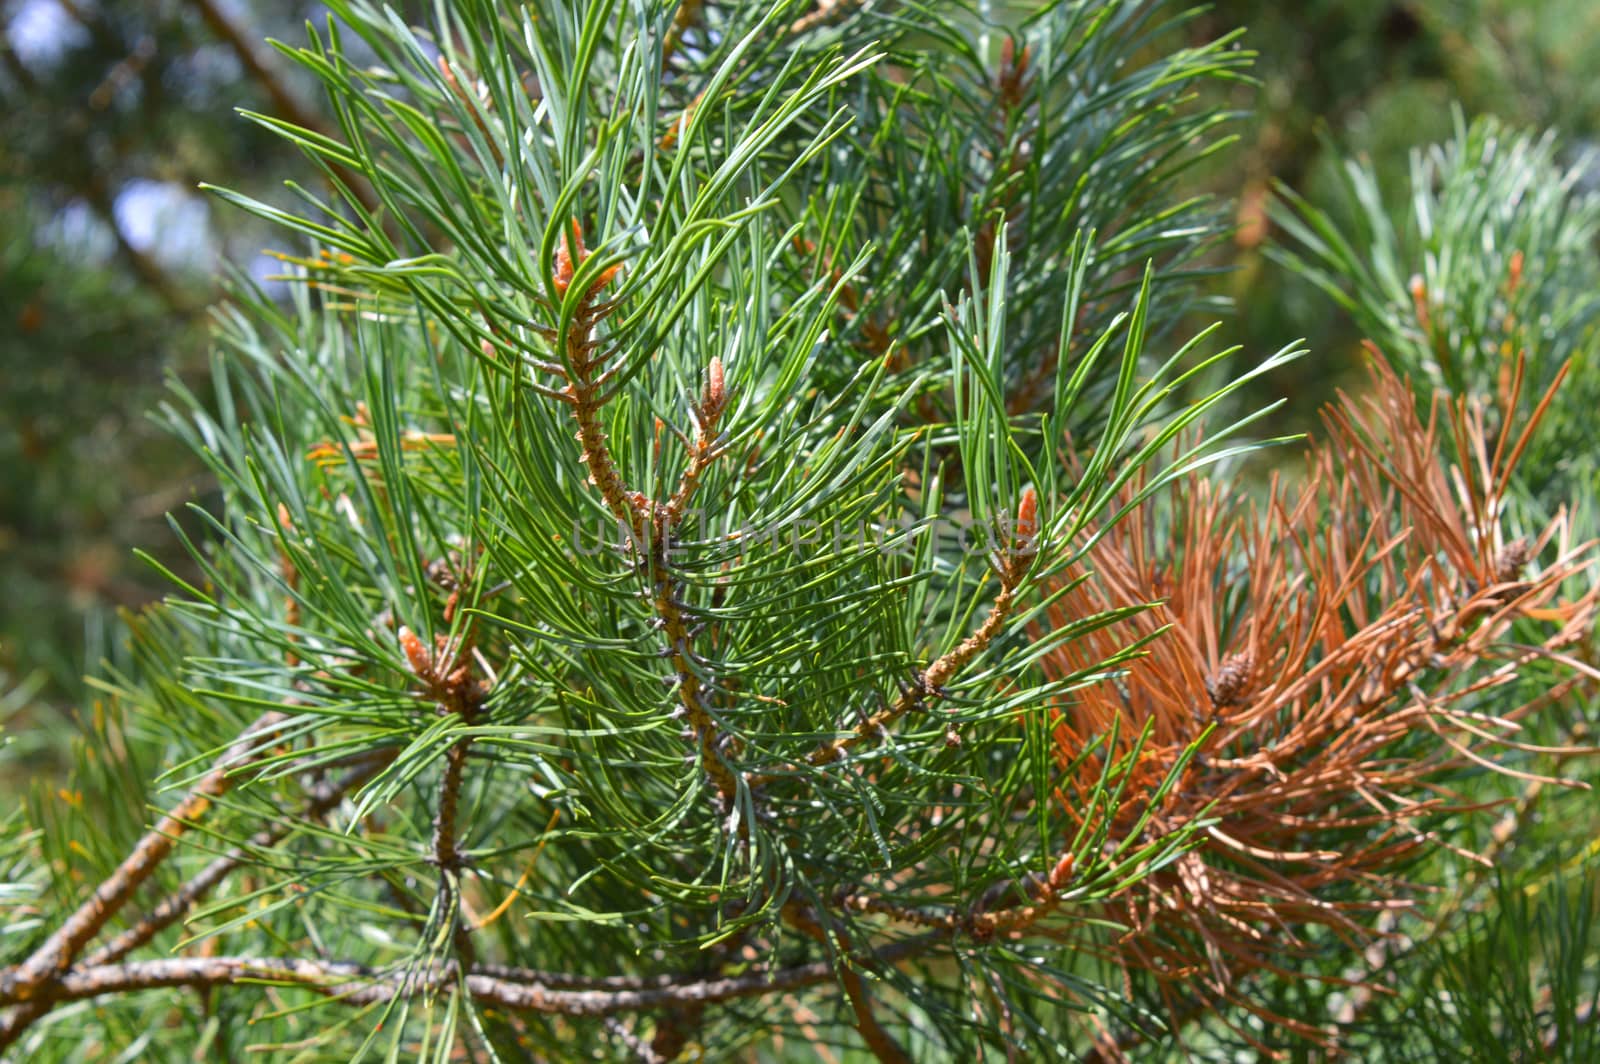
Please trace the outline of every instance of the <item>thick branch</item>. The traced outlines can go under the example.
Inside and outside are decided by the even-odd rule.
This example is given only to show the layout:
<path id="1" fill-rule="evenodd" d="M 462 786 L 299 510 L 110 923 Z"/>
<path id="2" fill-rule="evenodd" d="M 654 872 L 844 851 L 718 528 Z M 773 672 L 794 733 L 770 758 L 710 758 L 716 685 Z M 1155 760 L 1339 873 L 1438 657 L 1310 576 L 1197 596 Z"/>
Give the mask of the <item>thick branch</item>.
<path id="1" fill-rule="evenodd" d="M 53 1004 L 143 990 L 179 987 L 199 988 L 274 981 L 308 987 L 348 1005 L 366 1005 L 431 994 L 455 984 L 455 967 L 447 964 L 423 975 L 412 971 L 383 972 L 364 966 L 340 962 L 222 956 L 165 959 L 73 968 L 40 991 Z M 465 985 L 478 1003 L 514 1010 L 573 1016 L 597 1017 L 688 1006 L 752 997 L 824 983 L 835 977 L 835 965 L 829 960 L 781 968 L 760 968 L 738 976 L 679 982 L 652 988 L 612 990 L 556 990 L 550 983 L 577 978 L 516 969 L 497 969 L 494 976 L 476 968 L 468 973 Z M 936 933 L 895 943 L 870 956 L 875 964 L 892 964 L 917 956 L 945 939 Z M 10 990 L 0 991 L 0 1006 L 16 1004 L 23 1000 Z"/>
<path id="2" fill-rule="evenodd" d="M 0 995 L 10 1001 L 25 1001 L 56 974 L 65 970 L 81 950 L 169 855 L 192 823 L 205 814 L 212 802 L 232 788 L 235 771 L 258 757 L 270 735 L 287 717 L 274 710 L 262 715 L 232 744 L 217 764 L 183 800 L 137 843 L 130 854 L 62 926 L 22 964 L 0 976 Z"/>

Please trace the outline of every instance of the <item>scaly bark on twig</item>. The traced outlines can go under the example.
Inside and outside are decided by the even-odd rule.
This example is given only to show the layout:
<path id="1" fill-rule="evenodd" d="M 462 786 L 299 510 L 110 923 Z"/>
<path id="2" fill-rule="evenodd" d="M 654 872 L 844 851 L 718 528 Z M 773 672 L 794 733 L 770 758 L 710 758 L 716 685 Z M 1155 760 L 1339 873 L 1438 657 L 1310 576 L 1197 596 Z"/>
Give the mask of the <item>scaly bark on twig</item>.
<path id="1" fill-rule="evenodd" d="M 457 983 L 459 974 L 451 963 L 426 972 L 388 971 L 337 961 L 221 956 L 150 960 L 71 968 L 41 992 L 54 1004 L 158 988 L 222 986 L 271 982 L 303 986 L 324 994 L 339 1004 L 358 1006 L 424 996 Z M 467 990 L 478 1003 L 519 1011 L 579 1017 L 600 1017 L 748 998 L 825 983 L 836 977 L 832 960 L 780 968 L 760 967 L 736 976 L 669 981 L 656 986 L 622 989 L 554 989 L 564 981 L 583 982 L 582 977 L 518 969 L 469 968 L 465 980 Z M 931 934 L 891 944 L 870 955 L 873 965 L 890 965 L 916 957 L 945 939 L 945 935 Z M 17 1004 L 21 999 L 9 991 L 0 991 L 0 1006 Z"/>
<path id="2" fill-rule="evenodd" d="M 583 460 L 608 509 L 629 530 L 633 549 L 644 558 L 652 604 L 668 642 L 668 655 L 675 671 L 677 699 L 697 746 L 701 763 L 726 807 L 730 806 L 738 788 L 737 778 L 724 759 L 723 734 L 704 703 L 690 624 L 681 602 L 682 583 L 667 560 L 672 537 L 709 466 L 722 454 L 717 444 L 717 426 L 728 400 L 720 359 L 711 359 L 708 380 L 695 413 L 697 426 L 687 466 L 673 495 L 664 505 L 627 486 L 615 464 L 599 415 L 606 401 L 602 391 L 607 375 L 594 330 L 611 308 L 595 302 L 598 292 L 616 274 L 615 266 L 592 283 L 575 312 L 565 342 L 568 365 L 566 396 L 578 425 Z M 588 253 L 576 222 L 570 236 L 564 236 L 557 256 L 555 277 L 558 292 L 563 295 Z"/>

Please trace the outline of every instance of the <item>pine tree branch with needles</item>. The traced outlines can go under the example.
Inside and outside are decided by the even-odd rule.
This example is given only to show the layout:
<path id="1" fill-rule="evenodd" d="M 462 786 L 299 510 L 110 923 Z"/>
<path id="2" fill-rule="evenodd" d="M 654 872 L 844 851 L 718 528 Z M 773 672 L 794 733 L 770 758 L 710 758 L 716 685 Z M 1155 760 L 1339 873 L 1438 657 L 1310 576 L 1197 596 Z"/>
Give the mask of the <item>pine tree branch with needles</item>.
<path id="1" fill-rule="evenodd" d="M 1190 326 L 1226 208 L 1185 193 L 1179 176 L 1225 147 L 1228 113 L 1208 101 L 1249 66 L 1232 37 L 1196 44 L 1188 12 L 1158 0 L 1063 0 L 1005 15 L 982 5 L 618 1 L 436 4 L 416 26 L 368 0 L 333 0 L 328 20 L 278 52 L 331 101 L 327 125 L 248 115 L 343 181 L 278 203 L 211 189 L 281 232 L 289 295 L 278 303 L 243 282 L 217 313 L 211 394 L 175 387 L 162 419 L 206 464 L 215 492 L 174 527 L 198 574 L 127 624 L 127 664 L 100 674 L 70 780 L 0 825 L 0 1045 L 46 1063 L 136 1044 L 147 1056 L 716 1060 L 825 1044 L 881 1060 L 1106 1058 L 1201 1044 L 1276 1053 L 1351 1044 L 1336 1010 L 1364 978 L 1352 963 L 1452 886 L 1506 780 L 1574 791 L 1584 755 L 1549 738 L 1587 691 L 1596 599 L 1588 525 L 1524 486 L 1577 380 L 1538 351 L 1497 361 L 1493 379 L 1405 377 L 1378 361 L 1363 393 L 1333 400 L 1304 471 L 1258 485 L 1241 459 L 1268 445 L 1244 391 L 1303 350 L 1245 357 Z M 1396 360 L 1454 355 L 1460 327 L 1428 277 Z M 1582 1015 L 1565 975 L 1547 1011 Z"/>

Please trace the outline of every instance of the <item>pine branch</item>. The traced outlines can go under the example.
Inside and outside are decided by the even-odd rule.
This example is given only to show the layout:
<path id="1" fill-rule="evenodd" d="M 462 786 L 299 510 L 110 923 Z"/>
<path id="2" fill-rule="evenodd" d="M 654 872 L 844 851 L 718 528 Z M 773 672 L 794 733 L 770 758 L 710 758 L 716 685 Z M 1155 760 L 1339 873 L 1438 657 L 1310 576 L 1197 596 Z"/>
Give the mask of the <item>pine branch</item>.
<path id="1" fill-rule="evenodd" d="M 888 706 L 860 722 L 851 735 L 821 743 L 804 758 L 804 764 L 819 767 L 836 762 L 856 748 L 880 738 L 891 724 L 910 713 L 925 708 L 930 699 L 942 698 L 945 686 L 1003 630 L 1015 604 L 1015 586 L 1003 586 L 978 630 L 956 647 L 936 660 Z M 770 772 L 747 776 L 747 783 L 752 789 L 785 777 L 783 773 Z"/>
<path id="2" fill-rule="evenodd" d="M 894 722 L 914 711 L 924 709 L 930 699 L 943 699 L 946 687 L 966 665 L 983 652 L 1004 629 L 1014 607 L 1017 592 L 1037 551 L 1038 519 L 1038 497 L 1034 487 L 1025 488 L 1018 506 L 1015 538 L 996 565 L 1002 588 L 978 629 L 963 642 L 933 662 L 889 706 L 859 722 L 852 735 L 823 742 L 806 756 L 803 763 L 815 768 L 834 763 L 859 746 L 879 739 Z M 746 783 L 752 790 L 781 777 L 780 772 L 746 776 Z"/>
<path id="3" fill-rule="evenodd" d="M 121 908 L 172 852 L 179 839 L 235 784 L 239 770 L 262 756 L 277 728 L 288 718 L 283 713 L 274 711 L 263 714 L 232 744 L 214 768 L 152 830 L 145 834 L 118 868 L 95 891 L 24 963 L 0 975 L 0 996 L 9 1001 L 26 1001 L 71 964 L 81 950 Z"/>
<path id="4" fill-rule="evenodd" d="M 595 329 L 611 308 L 594 300 L 618 270 L 614 266 L 595 281 L 579 302 L 566 340 L 567 394 L 579 426 L 579 438 L 590 477 L 613 515 L 631 531 L 633 549 L 645 555 L 652 604 L 668 641 L 669 658 L 674 668 L 681 711 L 697 744 L 700 763 L 713 783 L 725 808 L 731 807 L 739 783 L 724 758 L 721 731 L 702 700 L 700 674 L 692 652 L 693 635 L 680 603 L 681 582 L 670 566 L 667 555 L 674 531 L 706 471 L 721 453 L 715 444 L 716 426 L 728 402 L 720 359 L 711 359 L 707 387 L 696 412 L 698 425 L 688 465 L 668 503 L 659 504 L 623 483 L 599 418 L 606 399 L 601 392 L 606 375 Z M 576 270 L 588 256 L 579 225 L 574 221 L 570 236 L 564 233 L 554 276 L 558 292 L 564 296 Z"/>
<path id="5" fill-rule="evenodd" d="M 130 928 L 82 960 L 83 967 L 111 966 L 183 917 L 214 888 L 255 853 L 269 849 L 290 834 L 296 821 L 284 820 L 255 834 L 247 846 L 234 846 L 189 879 Z M 340 804 L 349 792 L 358 788 L 392 760 L 394 751 L 384 751 L 378 756 L 366 758 L 338 780 L 314 788 L 312 798 L 300 812 L 300 821 L 319 821 Z M 0 1050 L 8 1046 L 55 1006 L 47 994 L 19 1004 L 10 1015 L 0 1019 Z"/>
<path id="6" fill-rule="evenodd" d="M 470 622 L 456 636 L 437 635 L 435 648 L 430 652 L 416 635 L 403 625 L 397 632 L 405 657 L 424 694 L 435 702 L 438 714 L 455 717 L 464 727 L 475 723 L 491 690 L 491 683 L 474 678 L 475 628 Z M 445 753 L 432 827 L 433 861 L 438 870 L 437 913 L 451 924 L 451 939 L 458 957 L 469 967 L 476 958 L 468 920 L 463 919 L 459 875 L 464 862 L 460 847 L 458 820 L 459 804 L 472 737 L 466 734 L 452 742 Z M 469 582 L 467 574 L 458 575 L 453 581 L 458 590 L 451 595 L 444 615 L 447 623 L 453 621 L 459 604 L 459 588 Z"/>
<path id="7" fill-rule="evenodd" d="M 228 197 L 308 242 L 309 299 L 222 316 L 216 403 L 184 396 L 173 420 L 215 471 L 225 505 L 193 552 L 204 577 L 138 631 L 136 666 L 114 686 L 139 758 L 94 760 L 78 780 L 94 796 L 130 793 L 112 768 L 191 755 L 172 709 L 192 702 L 283 709 L 300 676 L 319 689 L 291 712 L 322 758 L 353 752 L 283 820 L 244 821 L 164 894 L 117 936 L 107 932 L 185 826 L 163 826 L 37 953 L 0 972 L 1 1043 L 64 1001 L 159 1052 L 183 1038 L 165 1004 L 226 997 L 264 1043 L 294 1032 L 302 1003 L 383 1006 L 395 1044 L 477 1056 L 500 1035 L 556 1056 L 715 1057 L 796 1030 L 819 1043 L 841 1035 L 882 1061 L 974 1056 L 1039 1035 L 1046 1052 L 1089 1048 L 1080 1008 L 1124 973 L 1128 998 L 1149 989 L 1255 1041 L 1315 1036 L 1312 1022 L 1239 1000 L 1288 982 L 1296 959 L 1362 936 L 1431 839 L 1425 817 L 1482 797 L 1444 791 L 1490 756 L 1543 701 L 1505 701 L 1519 670 L 1536 671 L 1551 699 L 1573 685 L 1560 648 L 1594 618 L 1595 594 L 1561 602 L 1580 572 L 1565 520 L 1531 519 L 1507 492 L 1528 435 L 1499 434 L 1506 417 L 1453 402 L 1422 424 L 1410 389 L 1383 379 L 1374 408 L 1331 419 L 1336 441 L 1300 496 L 1271 491 L 1261 515 L 1222 505 L 1195 473 L 1249 417 L 1207 436 L 1196 427 L 1257 371 L 1230 374 L 1180 338 L 1196 256 L 1214 230 L 1204 207 L 1166 197 L 1224 117 L 1193 91 L 1243 69 L 1227 42 L 1156 54 L 1188 25 L 1176 5 L 1108 0 L 1046 6 L 1011 29 L 973 9 L 824 0 L 757 10 L 738 4 L 439 6 L 442 24 L 412 29 L 371 3 L 336 4 L 338 26 L 290 55 L 334 96 L 341 137 L 324 136 L 214 0 L 191 1 L 291 121 L 266 123 L 346 181 L 383 193 L 382 220 L 339 200 L 284 207 Z M 141 956 L 252 860 L 287 872 L 188 956 Z M 60 925 L 45 884 L 71 839 L 49 808 L 23 838 L 23 911 Z M 1017 532 L 985 555 L 932 534 L 890 558 L 891 525 L 954 512 Z M 609 515 L 626 533 L 620 555 L 582 549 L 575 521 Z M 370 1037 L 357 1014 L 295 1045 L 325 1055 Z M 884 531 L 884 543 L 799 549 L 806 527 Z M 314 828 L 358 785 L 371 803 L 343 835 Z M 61 1024 L 30 1039 L 67 1057 L 94 1037 Z M 504 582 L 463 604 L 458 556 Z M 1448 321 L 1431 277 L 1411 318 Z M 593 262 L 577 219 L 606 238 Z M 1523 368 L 1505 362 L 1512 411 Z"/>
<path id="8" fill-rule="evenodd" d="M 837 902 L 843 910 L 879 915 L 921 929 L 934 929 L 981 943 L 991 942 L 998 935 L 1020 935 L 1058 908 L 1063 900 L 1063 892 L 1072 877 L 1075 860 L 1070 852 L 1058 856 L 1048 873 L 1034 872 L 1016 882 L 1009 879 L 1001 880 L 983 892 L 969 905 L 963 908 L 943 906 L 910 906 L 862 892 L 845 892 Z M 991 909 L 992 904 L 1020 892 L 1029 902 Z"/>
<path id="9" fill-rule="evenodd" d="M 151 960 L 71 968 L 37 991 L 39 999 L 55 1004 L 152 989 L 178 987 L 199 988 L 279 982 L 311 989 L 340 1004 L 359 1006 L 432 996 L 457 983 L 458 975 L 453 962 L 425 971 L 387 971 L 348 962 L 226 956 Z M 834 962 L 823 961 L 778 968 L 763 967 L 732 977 L 688 979 L 642 989 L 590 990 L 552 989 L 564 982 L 581 981 L 582 977 L 514 969 L 468 969 L 464 985 L 477 1003 L 517 1011 L 576 1017 L 601 1017 L 685 1007 L 767 995 L 824 983 L 836 978 Z M 943 941 L 942 935 L 927 935 L 884 946 L 860 962 L 890 966 L 916 957 Z M 0 1007 L 27 1001 L 10 990 L 0 990 Z"/>
<path id="10" fill-rule="evenodd" d="M 870 992 L 849 959 L 853 949 L 849 935 L 842 928 L 834 927 L 831 931 L 841 953 L 838 975 L 855 1017 L 855 1025 L 868 1049 L 884 1064 L 910 1064 L 911 1058 L 883 1027 L 874 1012 Z M 830 934 L 804 906 L 792 901 L 783 908 L 784 921 L 823 946 L 830 945 Z"/>
<path id="11" fill-rule="evenodd" d="M 247 845 L 233 847 L 212 861 L 146 914 L 139 922 L 84 958 L 85 966 L 100 966 L 114 963 L 152 939 L 161 931 L 184 917 L 191 908 L 239 867 L 250 860 L 253 854 L 268 850 L 290 834 L 296 823 L 319 822 L 340 805 L 348 794 L 363 785 L 392 761 L 395 751 L 386 749 L 377 756 L 368 757 L 338 779 L 314 788 L 311 800 L 304 805 L 295 819 L 284 819 L 252 836 Z"/>
<path id="12" fill-rule="evenodd" d="M 1114 947 L 1119 964 L 1150 976 L 1166 997 L 1201 995 L 1209 1015 L 1236 1006 L 1312 1041 L 1330 1040 L 1322 1026 L 1273 1014 L 1253 993 L 1297 974 L 1283 961 L 1316 949 L 1296 928 L 1319 925 L 1353 943 L 1371 939 L 1370 914 L 1410 905 L 1401 876 L 1424 845 L 1452 848 L 1429 829 L 1429 818 L 1483 807 L 1441 785 L 1441 777 L 1472 765 L 1527 780 L 1532 776 L 1492 758 L 1494 746 L 1557 754 L 1513 737 L 1521 722 L 1580 683 L 1558 649 L 1592 630 L 1600 598 L 1594 587 L 1564 602 L 1557 599 L 1586 568 L 1586 547 L 1568 548 L 1538 572 L 1524 572 L 1557 534 L 1559 521 L 1529 542 L 1506 538 L 1501 522 L 1518 448 L 1493 441 L 1520 439 L 1514 387 L 1498 416 L 1453 403 L 1457 467 L 1448 466 L 1432 415 L 1424 425 L 1409 387 L 1379 361 L 1369 398 L 1343 401 L 1325 414 L 1329 435 L 1310 451 L 1310 478 L 1292 495 L 1275 485 L 1267 506 L 1255 509 L 1199 481 L 1184 488 L 1165 517 L 1135 515 L 1089 549 L 1086 613 L 1161 598 L 1161 605 L 1132 619 L 1143 632 L 1167 631 L 1117 682 L 1087 687 L 1056 723 L 1061 765 L 1079 763 L 1078 796 L 1099 787 L 1100 767 L 1080 757 L 1096 737 L 1145 729 L 1161 745 L 1141 748 L 1136 759 L 1147 779 L 1182 763 L 1184 784 L 1144 809 L 1129 807 L 1108 829 L 1119 836 L 1153 825 L 1211 819 L 1200 846 L 1142 882 L 1116 914 L 1134 929 Z M 1458 703 L 1484 697 L 1542 658 L 1568 674 L 1529 698 L 1500 698 L 1484 713 Z M 1094 633 L 1044 666 L 1057 676 L 1098 659 L 1130 636 Z M 1538 646 L 1507 643 L 1514 625 L 1552 622 Z M 1242 555 L 1238 586 L 1219 585 L 1213 575 Z M 1093 808 L 1066 798 L 1068 815 L 1092 827 Z M 1349 901 L 1328 898 L 1343 881 L 1363 886 Z M 1176 541 L 1182 549 L 1163 557 L 1150 545 Z M 1213 724 L 1195 756 L 1189 744 Z M 1172 1006 L 1174 1027 L 1186 1011 Z"/>

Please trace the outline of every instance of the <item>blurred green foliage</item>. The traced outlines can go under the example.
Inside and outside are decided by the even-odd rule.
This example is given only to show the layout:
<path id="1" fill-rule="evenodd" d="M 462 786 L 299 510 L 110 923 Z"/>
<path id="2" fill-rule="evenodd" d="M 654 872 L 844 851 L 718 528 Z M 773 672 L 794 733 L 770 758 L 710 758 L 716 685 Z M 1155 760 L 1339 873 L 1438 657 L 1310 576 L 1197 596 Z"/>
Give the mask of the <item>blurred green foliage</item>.
<path id="1" fill-rule="evenodd" d="M 130 554 L 136 544 L 177 563 L 166 514 L 208 491 L 193 459 L 146 415 L 159 402 L 166 373 L 196 378 L 204 372 L 209 330 L 207 308 L 216 298 L 224 260 L 263 275 L 271 268 L 259 254 L 272 238 L 243 212 L 220 210 L 196 188 L 200 180 L 221 178 L 270 200 L 283 199 L 282 180 L 306 174 L 297 152 L 236 114 L 238 107 L 280 113 L 289 105 L 315 117 L 315 96 L 261 41 L 266 36 L 296 37 L 321 5 L 286 2 L 13 0 L 0 6 L 0 420 L 0 681 L 8 687 L 23 685 L 60 709 L 74 706 L 86 667 L 115 652 L 112 610 L 142 603 L 163 590 L 160 577 Z"/>
<path id="2" fill-rule="evenodd" d="M 1600 7 L 1591 0 L 1313 0 L 1291 5 L 1262 0 L 1219 0 L 1196 27 L 1197 38 L 1244 25 L 1247 45 L 1258 52 L 1259 93 L 1241 87 L 1232 103 L 1247 114 L 1240 148 L 1200 179 L 1239 202 L 1238 231 L 1223 287 L 1235 305 L 1231 339 L 1257 351 L 1275 338 L 1306 336 L 1312 354 L 1262 386 L 1290 398 L 1282 429 L 1305 430 L 1334 385 L 1357 383 L 1358 345 L 1363 335 L 1356 321 L 1309 283 L 1268 261 L 1264 253 L 1276 234 L 1267 217 L 1273 182 L 1281 182 L 1331 214 L 1340 225 L 1354 224 L 1356 207 L 1343 196 L 1342 160 L 1349 155 L 1367 160 L 1389 208 L 1404 210 L 1410 152 L 1452 137 L 1454 111 L 1499 117 L 1511 127 L 1554 131 L 1560 162 L 1579 161 L 1600 132 Z M 1600 188 L 1600 168 L 1589 179 Z"/>

